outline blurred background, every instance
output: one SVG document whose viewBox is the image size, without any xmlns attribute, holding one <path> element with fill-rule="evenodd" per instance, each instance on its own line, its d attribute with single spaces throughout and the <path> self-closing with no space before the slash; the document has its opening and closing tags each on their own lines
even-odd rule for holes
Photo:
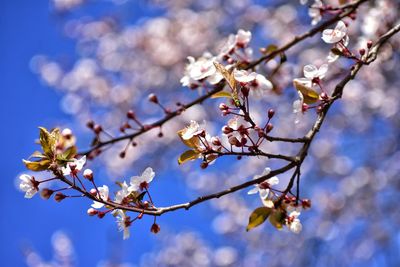
<svg viewBox="0 0 400 267">
<path fill-rule="evenodd" d="M 156 235 L 150 233 L 152 218 L 145 218 L 132 224 L 130 240 L 123 241 L 112 216 L 100 219 L 87 216 L 86 211 L 91 202 L 83 199 L 69 199 L 57 204 L 53 199 L 44 201 L 38 195 L 28 201 L 18 189 L 18 175 L 26 172 L 21 160 L 28 157 L 37 148 L 34 142 L 38 135 L 38 126 L 71 128 L 77 136 L 80 150 L 88 148 L 93 135 L 84 125 L 92 118 L 115 136 L 125 119 L 125 113 L 132 108 L 144 122 L 151 122 L 163 117 L 162 112 L 146 100 L 149 93 L 156 93 L 165 106 L 174 108 L 177 101 L 186 103 L 203 92 L 181 87 L 179 81 L 183 74 L 187 56 L 200 57 L 206 50 L 216 55 L 228 36 L 241 28 L 253 31 L 254 59 L 260 56 L 259 48 L 272 44 L 281 45 L 311 27 L 307 6 L 300 5 L 299 1 L 217 0 L 192 1 L 170 0 L 64 0 L 38 1 L 6 0 L 0 2 L 0 82 L 4 102 L 0 105 L 2 152 L 1 160 L 3 185 L 0 189 L 0 243 L 0 266 L 400 266 L 399 160 L 400 98 L 398 71 L 400 37 L 396 36 L 383 49 L 377 62 L 363 69 L 356 80 L 349 83 L 342 100 L 331 112 L 312 146 L 309 157 L 302 167 L 301 196 L 313 200 L 312 210 L 302 213 L 303 230 L 298 236 L 287 231 L 278 231 L 268 224 L 247 233 L 245 229 L 250 212 L 262 204 L 257 197 L 247 195 L 246 190 L 194 207 L 190 210 L 173 212 L 159 218 L 161 232 Z M 200 170 L 199 161 L 178 166 L 176 158 L 185 149 L 176 136 L 176 131 L 184 127 L 190 120 L 207 121 L 207 130 L 218 136 L 227 118 L 217 116 L 219 100 L 212 100 L 188 111 L 162 128 L 164 138 L 157 138 L 157 130 L 138 138 L 138 147 L 129 149 L 125 159 L 117 157 L 127 144 L 117 144 L 87 166 L 94 170 L 99 184 L 109 184 L 140 174 L 145 167 L 152 166 L 157 175 L 150 187 L 155 205 L 164 206 L 184 202 L 205 194 L 221 190 L 249 179 L 262 172 L 264 168 L 281 166 L 282 162 L 248 159 L 222 158 L 205 170 Z M 300 123 L 295 125 L 292 104 L 298 95 L 291 85 L 293 78 L 302 77 L 302 67 L 307 64 L 322 65 L 330 48 L 317 35 L 287 51 L 288 60 L 271 79 L 275 91 L 251 105 L 257 121 L 264 121 L 267 108 L 276 108 L 274 136 L 302 136 L 310 127 L 315 119 L 313 111 L 304 115 Z M 399 21 L 399 2 L 395 0 L 370 1 L 361 7 L 357 20 L 346 20 L 349 24 L 350 48 L 354 51 L 366 46 L 366 41 L 375 39 Z M 345 74 L 351 62 L 341 59 L 331 65 L 324 84 L 329 92 Z M 297 153 L 296 145 L 270 143 L 266 149 L 271 152 Z M 259 72 L 268 75 L 280 62 L 276 59 L 260 67 Z M 283 188 L 290 174 L 279 176 Z M 336 6 L 337 0 L 323 1 Z M 47 174 L 39 174 L 34 177 L 45 178 Z"/>
</svg>

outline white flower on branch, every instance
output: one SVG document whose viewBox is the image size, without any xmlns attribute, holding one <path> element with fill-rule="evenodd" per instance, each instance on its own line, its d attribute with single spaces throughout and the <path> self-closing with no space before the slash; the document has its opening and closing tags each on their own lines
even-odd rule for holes
<svg viewBox="0 0 400 267">
<path fill-rule="evenodd" d="M 190 125 L 183 129 L 182 134 L 181 132 L 181 136 L 184 140 L 188 140 L 192 138 L 193 138 L 193 136 L 199 133 L 200 133 L 200 126 L 197 121 L 191 120 Z"/>
<path fill-rule="evenodd" d="M 339 21 L 334 29 L 325 29 L 322 34 L 322 38 L 324 42 L 333 44 L 339 42 L 347 36 L 347 28 L 344 22 L 343 21 Z"/>
<path fill-rule="evenodd" d="M 206 52 L 204 55 L 196 60 L 196 59 L 192 57 L 188 57 L 189 62 L 186 66 L 185 71 L 185 75 L 181 78 L 180 82 L 181 82 L 183 86 L 195 87 L 201 86 L 201 81 L 207 78 L 207 81 L 211 84 L 215 84 L 222 80 L 222 76 L 216 69 L 213 62 L 217 59 L 210 54 Z"/>
<path fill-rule="evenodd" d="M 299 218 L 298 220 L 298 218 L 300 214 L 300 212 L 296 211 L 292 211 L 289 215 L 287 219 L 286 218 L 286 223 L 290 231 L 294 233 L 299 234 L 300 233 L 302 229 L 302 225 Z"/>
<path fill-rule="evenodd" d="M 138 191 L 140 188 L 140 190 L 147 189 L 149 184 L 153 179 L 155 177 L 155 173 L 151 167 L 147 167 L 140 176 L 135 176 L 131 177 L 129 190 L 130 189 L 132 191 Z"/>
<path fill-rule="evenodd" d="M 19 187 L 21 190 L 25 192 L 25 198 L 32 198 L 38 191 L 38 182 L 31 176 L 26 174 L 22 174 L 19 178 L 21 181 Z"/>
<path fill-rule="evenodd" d="M 328 70 L 328 64 L 324 64 L 319 68 L 318 68 L 314 65 L 311 64 L 304 66 L 303 71 L 305 78 L 301 78 L 295 79 L 298 81 L 302 83 L 306 86 L 308 87 L 312 87 L 314 85 L 319 83 L 325 76 Z"/>
<path fill-rule="evenodd" d="M 75 175 L 80 171 L 81 171 L 86 162 L 86 156 L 84 156 L 79 159 L 73 159 L 73 161 L 66 164 L 66 166 L 62 168 L 62 172 L 64 176 L 71 175 Z"/>
<path fill-rule="evenodd" d="M 98 198 L 99 196 L 102 200 L 107 201 L 109 197 L 109 189 L 107 185 L 103 185 L 102 187 L 98 187 L 99 194 Z M 91 206 L 96 209 L 99 209 L 103 207 L 104 205 L 104 204 L 100 202 L 94 201 L 94 202 Z"/>
<path fill-rule="evenodd" d="M 239 82 L 242 86 L 246 86 L 250 89 L 250 93 L 254 94 L 259 97 L 262 97 L 265 93 L 266 92 L 272 89 L 273 87 L 272 83 L 262 75 L 254 72 L 249 73 L 248 71 L 244 70 L 238 70 L 234 69 L 233 73 L 235 80 Z"/>
<path fill-rule="evenodd" d="M 322 17 L 321 13 L 321 9 L 323 6 L 323 4 L 321 0 L 315 0 L 313 5 L 309 8 L 308 13 L 312 20 L 311 24 L 314 25 L 315 25 L 320 21 Z"/>
<path fill-rule="evenodd" d="M 125 181 L 124 182 L 119 184 L 121 188 L 116 194 L 115 197 L 115 202 L 118 203 L 122 203 L 128 195 L 132 192 L 130 187 L 129 187 Z"/>
<path fill-rule="evenodd" d="M 274 176 L 263 182 L 254 186 L 254 188 L 249 191 L 248 190 L 248 194 L 254 194 L 259 193 L 260 197 L 263 201 L 269 196 L 271 186 L 277 185 L 279 182 L 279 178 L 276 176 Z M 255 175 L 253 178 L 253 180 L 260 178 L 260 177 L 268 175 L 271 171 L 271 169 L 266 167 L 261 175 Z"/>
<path fill-rule="evenodd" d="M 296 124 L 300 122 L 301 115 L 306 111 L 306 107 L 304 103 L 304 98 L 303 94 L 299 91 L 297 91 L 299 96 L 299 99 L 295 100 L 293 104 L 293 112 L 296 116 L 295 121 Z"/>
<path fill-rule="evenodd" d="M 130 233 L 129 228 L 132 222 L 131 221 L 129 216 L 126 216 L 125 212 L 121 210 L 117 209 L 119 210 L 116 210 L 116 215 L 118 230 L 122 232 L 123 232 L 123 239 L 125 240 L 129 238 L 130 237 Z"/>
</svg>

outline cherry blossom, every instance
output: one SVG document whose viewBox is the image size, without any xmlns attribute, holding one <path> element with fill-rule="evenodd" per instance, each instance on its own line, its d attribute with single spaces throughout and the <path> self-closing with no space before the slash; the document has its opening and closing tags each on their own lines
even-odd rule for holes
<svg viewBox="0 0 400 267">
<path fill-rule="evenodd" d="M 102 200 L 107 201 L 109 197 L 109 189 L 107 185 L 103 185 L 102 187 L 98 187 L 99 195 L 99 196 Z M 100 202 L 94 201 L 94 202 L 91 206 L 96 209 L 99 209 L 103 207 L 104 205 L 104 204 Z"/>
<path fill-rule="evenodd" d="M 123 183 L 120 183 L 121 189 L 118 191 L 117 192 L 115 196 L 115 201 L 116 203 L 120 203 L 124 202 L 125 198 L 133 191 L 131 189 L 127 184 L 125 180 Z"/>
<path fill-rule="evenodd" d="M 188 58 L 189 63 L 185 69 L 185 75 L 181 78 L 180 82 L 181 82 L 183 86 L 199 86 L 202 84 L 199 82 L 207 77 L 210 84 L 215 84 L 219 82 L 223 78 L 221 74 L 217 72 L 213 62 L 217 59 L 208 53 L 205 53 L 204 55 L 196 60 L 196 59 L 190 56 Z"/>
<path fill-rule="evenodd" d="M 270 187 L 278 184 L 279 182 L 279 178 L 275 176 L 274 176 L 261 183 L 256 185 L 249 191 L 248 190 L 248 194 L 254 194 L 259 193 L 261 199 L 264 200 L 267 198 L 270 192 Z M 266 167 L 261 175 L 255 175 L 253 178 L 253 180 L 260 178 L 260 177 L 268 175 L 271 171 L 271 169 Z"/>
<path fill-rule="evenodd" d="M 298 93 L 299 99 L 295 100 L 293 104 L 293 113 L 296 114 L 295 122 L 296 124 L 300 122 L 300 116 L 306 111 L 304 102 L 304 98 L 303 94 L 299 91 L 297 91 Z"/>
<path fill-rule="evenodd" d="M 290 231 L 294 233 L 299 234 L 300 233 L 302 229 L 302 225 L 299 218 L 298 220 L 298 218 L 300 214 L 300 212 L 296 211 L 292 211 L 289 215 L 287 219 L 286 220 L 287 225 Z"/>
<path fill-rule="evenodd" d="M 322 17 L 321 13 L 321 9 L 323 6 L 323 4 L 321 0 L 315 0 L 313 5 L 309 8 L 308 13 L 312 20 L 311 24 L 314 25 L 315 25 L 320 21 Z"/>
<path fill-rule="evenodd" d="M 86 162 L 86 156 L 84 156 L 79 159 L 75 159 L 71 162 L 67 163 L 68 164 L 64 167 L 62 167 L 62 172 L 64 176 L 71 175 L 75 176 L 79 171 L 81 171 Z"/>
<path fill-rule="evenodd" d="M 148 184 L 152 181 L 155 175 L 155 173 L 151 167 L 147 167 L 140 176 L 135 176 L 131 177 L 130 183 L 130 187 L 129 187 L 131 191 L 136 191 L 146 189 L 148 188 Z"/>
<path fill-rule="evenodd" d="M 322 34 L 322 38 L 324 42 L 328 43 L 332 43 L 332 44 L 340 42 L 343 39 L 347 36 L 347 28 L 344 22 L 343 21 L 339 21 L 334 29 L 325 29 Z"/>
<path fill-rule="evenodd" d="M 197 121 L 191 120 L 190 125 L 185 128 L 181 133 L 181 137 L 185 140 L 188 140 L 192 138 L 192 137 L 200 132 L 200 126 Z"/>
<path fill-rule="evenodd" d="M 271 90 L 273 87 L 272 83 L 268 80 L 262 75 L 254 72 L 249 73 L 248 71 L 244 70 L 236 70 L 236 68 L 233 72 L 234 78 L 240 83 L 244 86 L 247 86 L 250 90 L 250 92 L 255 94 L 259 97 L 263 96 L 265 92 Z"/>
<path fill-rule="evenodd" d="M 325 76 L 328 70 L 328 64 L 324 64 L 319 67 L 321 68 L 318 68 L 314 65 L 311 64 L 304 66 L 303 71 L 305 78 L 300 78 L 296 80 L 298 81 L 309 87 L 311 87 L 314 85 L 319 83 Z"/>
<path fill-rule="evenodd" d="M 25 198 L 32 198 L 38 191 L 38 185 L 39 183 L 31 176 L 26 174 L 22 174 L 19 178 L 21 181 L 19 187 L 21 190 L 25 192 Z"/>
<path fill-rule="evenodd" d="M 123 239 L 125 240 L 129 238 L 130 237 L 130 233 L 129 228 L 131 224 L 130 217 L 126 215 L 124 211 L 118 209 L 115 213 L 116 215 L 118 230 L 122 232 L 123 232 Z"/>
</svg>

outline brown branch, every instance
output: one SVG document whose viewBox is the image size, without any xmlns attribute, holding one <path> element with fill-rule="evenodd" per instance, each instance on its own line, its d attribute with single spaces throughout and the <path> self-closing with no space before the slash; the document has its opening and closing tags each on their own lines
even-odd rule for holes
<svg viewBox="0 0 400 267">
<path fill-rule="evenodd" d="M 201 103 L 216 93 L 223 90 L 225 83 L 223 82 L 215 86 L 213 90 L 176 110 L 168 113 L 165 117 L 151 124 L 146 127 L 142 127 L 139 131 L 131 134 L 125 135 L 101 142 L 87 150 L 79 153 L 79 155 L 88 155 L 92 152 L 105 146 L 110 145 L 125 140 L 131 140 L 153 129 L 161 126 L 170 120 L 178 116 L 187 109 L 193 106 Z M 346 11 L 342 12 L 325 22 L 315 27 L 303 34 L 295 37 L 289 42 L 277 49 L 261 57 L 257 60 L 252 62 L 244 68 L 249 69 L 253 68 L 266 60 L 271 59 L 283 52 L 287 51 L 292 47 L 305 39 L 313 36 L 327 27 L 335 23 L 341 19 L 350 15 L 357 9 L 359 5 L 369 0 L 358 0 L 340 7 L 341 9 Z M 275 138 L 270 137 L 266 139 L 272 141 L 295 142 L 303 142 L 301 141 L 291 141 L 297 139 Z"/>
<path fill-rule="evenodd" d="M 339 13 L 335 16 L 325 22 L 305 33 L 299 36 L 294 37 L 292 40 L 283 46 L 267 54 L 255 61 L 251 62 L 248 66 L 248 68 L 252 68 L 256 66 L 264 61 L 267 61 L 287 50 L 299 42 L 309 37 L 311 37 L 317 33 L 322 31 L 327 27 L 348 16 L 354 12 L 358 7 L 360 5 L 369 0 L 360 0 L 347 4 L 338 8 L 342 10 L 346 10 L 345 12 Z"/>
</svg>

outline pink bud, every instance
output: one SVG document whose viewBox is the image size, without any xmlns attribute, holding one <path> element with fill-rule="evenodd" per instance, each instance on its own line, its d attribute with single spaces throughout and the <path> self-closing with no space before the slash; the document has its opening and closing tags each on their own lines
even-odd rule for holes
<svg viewBox="0 0 400 267">
<path fill-rule="evenodd" d="M 275 110 L 273 109 L 269 109 L 268 112 L 268 118 L 270 119 L 274 116 L 275 112 Z"/>
<path fill-rule="evenodd" d="M 83 173 L 84 178 L 88 179 L 90 181 L 94 180 L 93 179 L 93 171 L 90 169 L 85 169 Z"/>
<path fill-rule="evenodd" d="M 87 214 L 90 216 L 94 216 L 98 214 L 98 211 L 97 210 L 93 208 L 89 208 L 87 211 Z"/>
<path fill-rule="evenodd" d="M 154 103 L 157 104 L 158 103 L 158 99 L 156 95 L 152 93 L 153 94 L 149 94 L 148 99 L 149 101 Z"/>
<path fill-rule="evenodd" d="M 160 226 L 158 224 L 154 223 L 151 227 L 151 232 L 155 234 L 157 234 L 160 230 Z"/>
</svg>

